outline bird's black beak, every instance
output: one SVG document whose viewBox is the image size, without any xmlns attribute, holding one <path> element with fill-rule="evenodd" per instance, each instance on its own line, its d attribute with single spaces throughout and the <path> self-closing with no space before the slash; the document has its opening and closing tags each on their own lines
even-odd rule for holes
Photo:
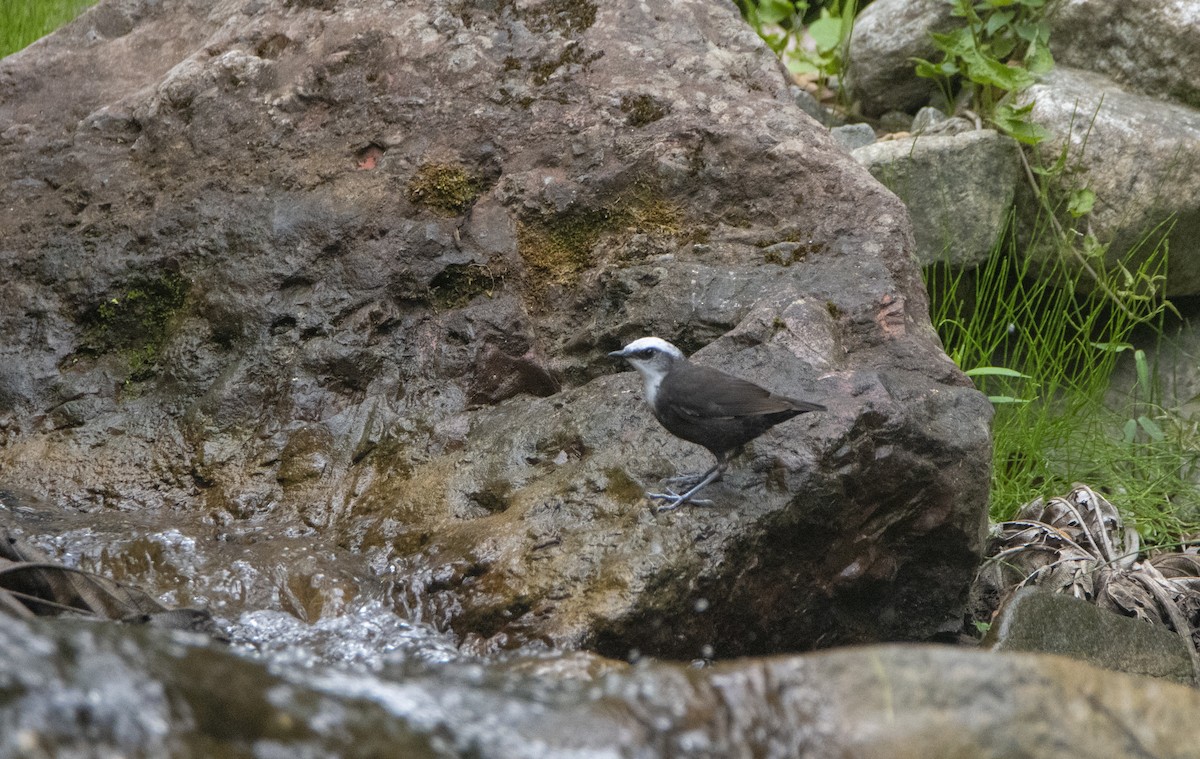
<svg viewBox="0 0 1200 759">
<path fill-rule="evenodd" d="M 623 349 L 621 350 L 613 351 L 608 353 L 609 358 L 624 358 L 624 353 Z"/>
</svg>

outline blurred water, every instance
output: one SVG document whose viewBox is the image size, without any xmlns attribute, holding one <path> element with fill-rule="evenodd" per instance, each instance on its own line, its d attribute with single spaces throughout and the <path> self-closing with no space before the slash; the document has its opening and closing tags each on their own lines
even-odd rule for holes
<svg viewBox="0 0 1200 759">
<path fill-rule="evenodd" d="M 451 637 L 426 625 L 405 621 L 380 601 L 372 600 L 352 607 L 347 613 L 308 624 L 285 612 L 268 610 L 246 612 L 227 628 L 234 646 L 259 655 L 272 666 L 281 668 L 326 666 L 346 668 L 355 672 L 381 670 L 386 662 L 396 666 L 413 662 L 430 665 L 462 661 L 464 657 Z"/>
</svg>

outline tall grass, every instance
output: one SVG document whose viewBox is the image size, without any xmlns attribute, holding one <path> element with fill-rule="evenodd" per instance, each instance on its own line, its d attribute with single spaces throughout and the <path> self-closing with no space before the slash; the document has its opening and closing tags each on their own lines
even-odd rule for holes
<svg viewBox="0 0 1200 759">
<path fill-rule="evenodd" d="M 981 268 L 967 273 L 941 264 L 925 270 L 933 320 L 948 353 L 995 403 L 991 515 L 997 522 L 1011 517 L 1020 505 L 1040 495 L 1064 494 L 1074 482 L 1085 482 L 1110 496 L 1150 542 L 1169 543 L 1194 527 L 1200 511 L 1200 497 L 1190 479 L 1198 460 L 1196 434 L 1160 403 L 1146 355 L 1138 350 L 1138 384 L 1126 408 L 1114 410 L 1104 404 L 1118 356 L 1133 349 L 1129 339 L 1138 326 L 1160 335 L 1169 303 L 1161 296 L 1168 256 L 1165 231 L 1156 230 L 1116 266 L 1104 271 L 1105 288 L 1098 287 L 1064 256 L 1041 258 L 1031 252 L 1042 249 L 1038 235 L 1019 241 L 1010 224 L 1009 232 Z"/>
<path fill-rule="evenodd" d="M 23 48 L 73 19 L 88 7 L 94 4 L 97 0 L 0 0 L 0 57 L 6 56 Z"/>
</svg>

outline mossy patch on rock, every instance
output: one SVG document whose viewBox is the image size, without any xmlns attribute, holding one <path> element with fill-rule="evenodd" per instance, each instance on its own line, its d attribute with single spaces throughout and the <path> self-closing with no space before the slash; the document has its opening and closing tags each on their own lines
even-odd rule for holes
<svg viewBox="0 0 1200 759">
<path fill-rule="evenodd" d="M 643 126 L 658 120 L 670 113 L 670 108 L 668 104 L 646 94 L 628 95 L 621 98 L 620 108 L 626 115 L 626 123 L 635 127 Z"/>
<path fill-rule="evenodd" d="M 593 249 L 605 232 L 612 231 L 615 226 L 612 214 L 603 210 L 580 209 L 568 212 L 548 221 L 533 223 L 519 223 L 518 228 L 518 250 L 536 278 L 536 284 L 566 284 L 574 281 L 576 275 L 591 264 Z"/>
<path fill-rule="evenodd" d="M 497 278 L 488 267 L 477 264 L 451 264 L 432 279 L 429 288 L 429 300 L 434 307 L 441 310 L 457 308 L 464 306 L 479 295 L 491 295 L 497 284 Z"/>
<path fill-rule="evenodd" d="M 547 0 L 546 2 L 526 7 L 517 12 L 532 31 L 540 33 L 552 31 L 558 31 L 565 35 L 575 35 L 587 30 L 596 22 L 597 5 L 589 0 Z"/>
<path fill-rule="evenodd" d="M 642 500 L 644 493 L 643 489 L 624 469 L 617 467 L 611 467 L 602 470 L 608 482 L 605 492 L 616 500 L 626 503 L 636 503 Z"/>
<path fill-rule="evenodd" d="M 285 488 L 295 486 L 306 481 L 318 479 L 327 472 L 332 462 L 334 441 L 331 432 L 324 426 L 309 426 L 297 430 L 291 434 L 280 455 L 276 479 Z"/>
<path fill-rule="evenodd" d="M 461 165 L 448 163 L 426 163 L 421 166 L 410 180 L 407 189 L 407 197 L 413 203 L 426 206 L 441 212 L 453 215 L 466 211 L 481 192 L 481 183 Z"/>
<path fill-rule="evenodd" d="M 531 285 L 534 291 L 545 285 L 569 285 L 575 281 L 579 273 L 592 265 L 596 247 L 605 238 L 623 235 L 644 234 L 656 237 L 691 237 L 697 240 L 705 235 L 704 229 L 690 235 L 685 225 L 683 212 L 677 205 L 662 196 L 655 186 L 636 181 L 615 196 L 610 203 L 600 208 L 575 207 L 555 216 L 518 223 L 518 250 L 534 277 Z"/>
<path fill-rule="evenodd" d="M 582 45 L 569 45 L 560 51 L 557 55 L 535 59 L 530 63 L 531 81 L 536 85 L 541 86 L 547 84 L 556 72 L 563 68 L 574 65 L 585 66 L 600 58 L 603 54 L 599 52 L 589 54 Z"/>
<path fill-rule="evenodd" d="M 128 381 L 140 381 L 150 378 L 156 372 L 159 355 L 170 334 L 177 312 L 181 309 L 189 288 L 188 280 L 173 273 L 154 277 L 139 277 L 118 293 L 108 296 L 83 317 L 84 330 L 77 354 L 95 357 L 120 352 L 128 362 Z"/>
</svg>

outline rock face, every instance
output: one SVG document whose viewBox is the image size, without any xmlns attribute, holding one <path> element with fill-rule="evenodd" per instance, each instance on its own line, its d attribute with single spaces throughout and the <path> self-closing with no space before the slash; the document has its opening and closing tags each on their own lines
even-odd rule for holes
<svg viewBox="0 0 1200 759">
<path fill-rule="evenodd" d="M 0 658 L 0 750 L 12 756 L 334 756 L 475 757 L 481 759 L 557 759 L 563 757 L 725 758 L 852 757 L 906 759 L 933 757 L 1063 757 L 1193 759 L 1200 736 L 1200 694 L 1186 686 L 1105 671 L 1065 657 L 969 651 L 945 646 L 873 646 L 814 654 L 738 660 L 700 669 L 666 661 L 631 667 L 580 654 L 528 657 L 485 668 L 474 662 L 422 667 L 419 659 L 397 667 L 394 645 L 390 665 L 365 669 L 301 666 L 282 657 L 271 664 L 154 630 L 112 625 L 31 623 L 0 616 L 0 641 L 8 655 Z"/>
<path fill-rule="evenodd" d="M 404 612 L 496 645 L 532 640 L 684 657 L 801 649 L 854 641 L 927 638 L 955 623 L 981 546 L 987 495 L 989 406 L 942 353 L 929 323 L 904 207 L 796 109 L 770 55 L 729 6 L 696 0 L 675 8 L 685 26 L 639 3 L 302 2 L 104 2 L 59 33 L 0 63 L 0 199 L 6 211 L 0 243 L 0 486 L 42 494 L 85 518 L 61 515 L 85 544 L 73 554 L 181 603 L 206 600 L 231 614 L 259 602 L 320 616 L 376 582 Z M 660 477 L 709 466 L 707 454 L 661 431 L 639 399 L 635 380 L 603 354 L 642 334 L 656 334 L 737 375 L 830 406 L 760 437 L 711 495 L 719 505 L 654 517 L 640 493 Z M 135 538 L 98 537 L 145 529 L 155 536 L 142 562 L 116 558 Z M 347 555 L 368 563 L 374 577 L 337 580 Z M 44 509 L 30 536 L 54 529 Z"/>
<path fill-rule="evenodd" d="M 1032 115 L 1053 137 L 1037 147 L 1048 166 L 1067 148 L 1069 164 L 1077 175 L 1062 181 L 1085 185 L 1095 191 L 1098 202 L 1087 218 L 1089 231 L 1108 246 L 1107 259 L 1110 264 L 1137 250 L 1131 269 L 1165 238 L 1169 247 L 1169 266 L 1166 283 L 1168 296 L 1194 295 L 1200 292 L 1200 182 L 1200 110 L 1126 90 L 1100 75 L 1059 67 L 1022 96 L 1035 102 Z"/>
<path fill-rule="evenodd" d="M 1196 676 L 1186 642 L 1181 636 L 1165 627 L 1117 614 L 1081 599 L 1032 587 L 1017 590 L 1002 608 L 984 638 L 983 646 L 995 651 L 1026 651 L 1058 654 L 1085 661 L 1097 667 L 1134 674 L 1170 679 L 1186 685 L 1194 685 Z"/>
<path fill-rule="evenodd" d="M 1200 31 L 1200 5 L 1169 0 L 1131 0 L 1127 2 L 1114 2 L 1110 0 L 1066 0 L 1057 6 L 1052 17 L 1051 48 L 1056 61 L 1065 66 L 1102 74 L 1137 92 L 1183 103 L 1200 109 L 1200 83 L 1194 73 L 1200 68 L 1200 50 L 1194 42 Z"/>
<path fill-rule="evenodd" d="M 939 88 L 934 81 L 915 77 L 913 58 L 933 60 L 936 55 L 929 33 L 944 32 L 955 26 L 957 20 L 951 16 L 951 5 L 943 0 L 875 0 L 856 18 L 849 48 L 849 62 L 846 87 L 867 116 L 878 116 L 890 110 L 913 111 L 926 104 Z"/>
<path fill-rule="evenodd" d="M 1019 177 L 1019 146 L 1014 140 L 990 130 L 973 130 L 955 135 L 925 135 L 870 144 L 853 151 L 853 156 L 905 202 L 913 221 L 917 256 L 923 266 L 940 261 L 966 267 L 981 264 L 995 248 L 1008 226 Z"/>
</svg>

